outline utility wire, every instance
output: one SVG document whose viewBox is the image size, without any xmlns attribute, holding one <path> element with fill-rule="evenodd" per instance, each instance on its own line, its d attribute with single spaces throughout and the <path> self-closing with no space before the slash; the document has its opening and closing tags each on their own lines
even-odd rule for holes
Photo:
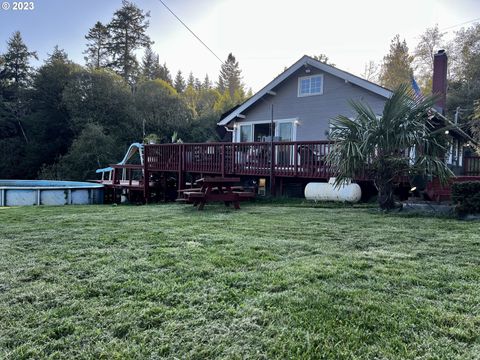
<svg viewBox="0 0 480 360">
<path fill-rule="evenodd" d="M 465 22 L 454 25 L 440 29 L 438 30 L 441 31 L 442 31 L 450 29 L 463 25 L 471 23 L 476 21 L 480 21 L 480 18 L 476 18 Z"/>
<path fill-rule="evenodd" d="M 457 24 L 442 28 L 439 28 L 439 31 L 442 32 L 446 30 L 449 30 L 445 32 L 447 33 L 451 31 L 451 29 L 464 25 L 478 21 L 480 21 L 480 18 L 477 18 L 470 20 Z M 421 35 L 417 35 L 409 38 L 416 39 L 420 39 L 421 37 Z"/>
<path fill-rule="evenodd" d="M 207 46 L 204 41 L 201 40 L 200 37 L 195 34 L 179 17 L 161 0 L 158 1 L 176 18 L 196 39 L 200 41 L 202 45 L 208 49 L 223 65 L 224 63 L 220 58 L 220 57 L 216 55 L 214 51 Z"/>
</svg>

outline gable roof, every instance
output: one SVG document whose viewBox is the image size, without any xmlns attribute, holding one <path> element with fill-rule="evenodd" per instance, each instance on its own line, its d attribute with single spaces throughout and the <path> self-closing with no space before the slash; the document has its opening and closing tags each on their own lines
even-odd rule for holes
<svg viewBox="0 0 480 360">
<path fill-rule="evenodd" d="M 370 91 L 383 97 L 388 98 L 392 95 L 392 91 L 369 81 L 337 68 L 314 59 L 306 55 L 304 56 L 268 84 L 254 95 L 232 111 L 223 115 L 217 125 L 221 126 L 226 125 L 236 118 L 245 110 L 257 102 L 261 98 L 274 88 L 285 80 L 303 66 L 309 65 L 318 69 Z"/>
</svg>

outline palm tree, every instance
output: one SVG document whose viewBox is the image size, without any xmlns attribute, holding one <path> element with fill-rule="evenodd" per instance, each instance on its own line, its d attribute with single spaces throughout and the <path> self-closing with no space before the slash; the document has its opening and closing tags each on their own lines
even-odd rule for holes
<svg viewBox="0 0 480 360">
<path fill-rule="evenodd" d="M 395 207 L 393 192 L 395 183 L 401 176 L 428 175 L 438 176 L 441 182 L 445 182 L 452 174 L 444 161 L 446 140 L 445 128 L 440 129 L 433 116 L 432 107 L 436 100 L 434 96 L 418 97 L 408 85 L 400 85 L 385 103 L 383 113 L 380 117 L 366 104 L 352 101 L 351 105 L 355 114 L 354 118 L 339 116 L 333 119 L 330 137 L 335 142 L 327 158 L 328 162 L 336 172 L 336 186 L 341 185 L 344 181 L 361 175 L 366 171 L 373 179 L 379 193 L 378 198 L 380 208 L 387 210 Z"/>
</svg>

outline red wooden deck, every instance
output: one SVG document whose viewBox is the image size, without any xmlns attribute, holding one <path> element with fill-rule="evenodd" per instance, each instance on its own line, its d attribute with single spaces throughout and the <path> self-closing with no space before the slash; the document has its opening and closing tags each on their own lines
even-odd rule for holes
<svg viewBox="0 0 480 360">
<path fill-rule="evenodd" d="M 224 177 L 237 176 L 267 177 L 275 190 L 275 179 L 292 178 L 319 180 L 326 180 L 333 176 L 335 172 L 327 166 L 325 159 L 333 143 L 329 141 L 304 141 L 302 142 L 274 142 L 230 143 L 197 143 L 144 145 L 144 166 L 138 165 L 110 165 L 114 168 L 113 181 L 103 181 L 106 185 L 116 189 L 125 188 L 135 191 L 142 191 L 144 199 L 149 200 L 151 183 L 132 179 L 132 172 L 140 173 L 141 177 L 150 179 L 151 173 L 176 173 L 179 189 L 183 189 L 185 184 L 185 177 L 187 173 L 195 174 L 220 176 Z M 467 176 L 472 180 L 480 180 L 480 157 L 470 156 L 463 159 L 464 163 L 462 176 Z M 354 180 L 369 180 L 367 176 L 363 176 Z"/>
<path fill-rule="evenodd" d="M 272 144 L 267 142 L 245 143 L 210 143 L 145 145 L 145 169 L 151 172 L 164 171 L 184 173 L 217 174 L 222 176 L 235 175 L 291 177 L 318 178 L 326 179 L 332 175 L 332 171 L 325 165 L 325 156 L 333 143 L 328 141 L 312 141 L 310 142 L 276 142 Z"/>
</svg>

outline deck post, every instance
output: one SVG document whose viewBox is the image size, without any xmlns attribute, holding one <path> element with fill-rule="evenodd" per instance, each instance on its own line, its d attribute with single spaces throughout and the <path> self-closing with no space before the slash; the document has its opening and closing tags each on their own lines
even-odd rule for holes
<svg viewBox="0 0 480 360">
<path fill-rule="evenodd" d="M 222 177 L 225 177 L 225 145 L 226 144 L 222 143 L 221 148 L 221 171 Z"/>
<path fill-rule="evenodd" d="M 294 173 L 296 177 L 298 174 L 298 144 L 296 141 L 294 144 Z"/>
<path fill-rule="evenodd" d="M 149 176 L 149 148 L 148 146 L 144 146 L 144 196 L 144 200 L 147 205 L 149 201 L 150 194 L 149 183 L 150 185 Z"/>
<path fill-rule="evenodd" d="M 270 169 L 270 195 L 274 197 L 276 196 L 275 181 L 274 167 L 275 159 L 275 145 L 272 140 L 271 143 L 271 150 Z"/>
<path fill-rule="evenodd" d="M 184 162 L 185 149 L 184 144 L 180 144 L 179 147 L 179 157 L 178 176 L 178 190 L 183 190 L 185 185 Z"/>
<path fill-rule="evenodd" d="M 235 165 L 235 143 L 232 143 L 231 148 L 232 146 L 231 157 L 231 168 L 230 172 L 233 174 L 237 173 L 236 172 Z"/>
</svg>

